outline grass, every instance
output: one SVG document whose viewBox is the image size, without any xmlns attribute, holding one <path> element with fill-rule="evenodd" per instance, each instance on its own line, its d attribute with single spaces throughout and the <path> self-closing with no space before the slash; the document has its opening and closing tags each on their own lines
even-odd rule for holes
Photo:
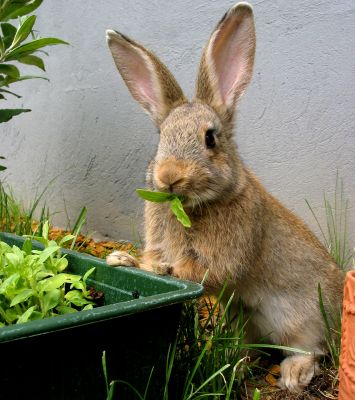
<svg viewBox="0 0 355 400">
<path fill-rule="evenodd" d="M 50 213 L 48 208 L 46 205 L 40 206 L 41 201 L 52 182 L 52 180 L 40 194 L 36 196 L 29 207 L 25 207 L 21 201 L 17 199 L 10 187 L 6 187 L 0 182 L 0 231 L 12 233 L 20 236 L 27 235 L 31 235 L 35 234 L 41 236 L 43 232 L 43 227 L 46 221 L 50 221 L 52 215 Z M 86 221 L 87 213 L 86 207 L 83 207 L 80 212 L 72 228 L 68 230 L 74 237 L 68 246 L 72 249 L 80 251 L 80 247 L 82 247 L 83 243 L 77 244 L 77 239 L 81 232 Z M 67 232 L 63 230 L 63 238 Z"/>
<path fill-rule="evenodd" d="M 207 318 L 201 323 L 198 310 L 201 306 L 201 302 L 197 300 L 186 303 L 183 308 L 183 312 L 178 333 L 174 342 L 170 345 L 166 359 L 165 378 L 162 383 L 162 390 L 160 395 L 149 393 L 149 386 L 151 379 L 154 379 L 154 369 L 151 370 L 144 393 L 139 393 L 131 383 L 120 380 L 109 381 L 106 366 L 106 353 L 103 354 L 102 364 L 107 392 L 107 400 L 120 397 L 120 385 L 128 386 L 136 396 L 137 400 L 145 400 L 149 398 L 155 398 L 163 400 L 194 400 L 208 398 L 231 400 L 237 398 L 241 393 L 241 383 L 251 372 L 252 363 L 244 351 L 248 348 L 243 343 L 245 323 L 242 312 L 233 317 L 231 310 L 231 305 L 234 297 L 233 293 L 222 313 L 218 311 L 220 303 L 225 291 L 224 287 L 215 303 L 209 303 L 207 297 L 205 306 L 208 311 Z M 254 399 L 260 399 L 260 392 L 255 389 Z"/>
<path fill-rule="evenodd" d="M 29 207 L 25 208 L 16 198 L 10 188 L 6 188 L 0 181 L 0 230 L 2 231 L 14 233 L 18 235 L 30 235 L 37 231 L 41 236 L 44 223 L 49 217 L 49 211 L 45 205 L 39 211 L 39 218 L 38 222 L 34 223 L 35 213 L 38 212 L 39 204 L 45 192 L 45 191 L 38 195 Z"/>
<path fill-rule="evenodd" d="M 337 173 L 333 200 L 329 200 L 325 194 L 323 197 L 323 203 L 325 211 L 326 221 L 326 227 L 322 226 L 318 217 L 307 199 L 306 202 L 316 222 L 321 234 L 324 244 L 340 268 L 345 271 L 351 268 L 354 256 L 353 249 L 349 247 L 348 238 L 348 227 L 349 205 L 347 197 L 346 199 L 343 181 Z"/>
<path fill-rule="evenodd" d="M 246 392 L 243 385 L 245 381 L 253 377 L 253 369 L 258 368 L 258 359 L 252 360 L 247 351 L 253 349 L 265 354 L 265 350 L 271 348 L 285 350 L 283 346 L 277 346 L 258 344 L 244 344 L 246 320 L 240 303 L 236 314 L 232 313 L 231 306 L 235 301 L 233 293 L 229 298 L 227 304 L 221 309 L 220 303 L 225 294 L 226 285 L 215 302 L 210 302 L 208 298 L 192 301 L 184 305 L 183 312 L 175 341 L 170 346 L 166 358 L 165 377 L 158 377 L 162 382 L 161 393 L 150 393 L 149 386 L 151 379 L 157 379 L 152 370 L 147 382 L 144 393 L 138 392 L 131 382 L 116 380 L 108 383 L 106 367 L 106 361 L 103 364 L 108 400 L 122 397 L 122 386 L 129 387 L 136 396 L 137 400 L 157 399 L 162 400 L 193 400 L 209 398 L 227 400 L 243 398 Z M 247 399 L 260 399 L 261 391 L 254 386 L 251 396 Z M 201 320 L 201 306 L 206 310 L 206 316 Z M 292 351 L 305 352 L 295 349 L 288 349 Z"/>
<path fill-rule="evenodd" d="M 324 227 L 321 223 L 310 203 L 306 199 L 306 202 L 318 226 L 324 243 L 330 253 L 340 268 L 344 271 L 349 270 L 354 262 L 354 253 L 348 242 L 348 226 L 349 204 L 345 194 L 343 181 L 337 173 L 333 199 L 331 201 L 324 193 L 324 198 L 323 202 L 325 211 L 326 222 Z M 329 351 L 330 366 L 336 370 L 339 368 L 340 345 L 341 333 L 341 316 L 342 310 L 335 309 L 326 311 L 324 306 L 322 290 L 318 285 L 319 304 L 325 326 L 327 347 Z"/>
</svg>

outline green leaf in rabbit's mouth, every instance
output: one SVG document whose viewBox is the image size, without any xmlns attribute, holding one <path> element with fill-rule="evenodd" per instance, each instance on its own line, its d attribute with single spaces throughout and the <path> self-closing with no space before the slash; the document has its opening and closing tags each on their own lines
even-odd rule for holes
<svg viewBox="0 0 355 400">
<path fill-rule="evenodd" d="M 151 191 L 143 189 L 135 189 L 138 195 L 145 200 L 153 202 L 170 202 L 170 206 L 171 210 L 174 214 L 178 220 L 184 227 L 189 228 L 191 227 L 191 222 L 183 207 L 182 202 L 184 199 L 184 197 L 169 193 Z"/>
</svg>

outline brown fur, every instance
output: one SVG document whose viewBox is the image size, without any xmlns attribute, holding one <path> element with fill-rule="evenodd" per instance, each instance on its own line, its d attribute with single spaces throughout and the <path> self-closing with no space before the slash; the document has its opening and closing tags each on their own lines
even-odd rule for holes
<svg viewBox="0 0 355 400">
<path fill-rule="evenodd" d="M 120 55 L 121 46 L 132 46 L 132 53 L 138 46 L 151 60 L 142 59 L 142 66 L 146 65 L 145 73 L 158 80 L 157 87 L 147 86 L 152 97 L 160 99 L 154 110 L 145 107 L 160 128 L 160 141 L 157 154 L 148 167 L 146 184 L 152 189 L 172 192 L 186 196 L 185 208 L 192 222 L 191 229 L 185 229 L 171 212 L 168 204 L 145 202 L 145 247 L 141 268 L 162 273 L 170 273 L 179 278 L 200 282 L 208 271 L 205 285 L 210 293 L 218 294 L 227 279 L 229 291 L 234 291 L 241 299 L 250 315 L 249 328 L 253 338 L 268 336 L 272 343 L 301 348 L 313 354 L 305 356 L 288 356 L 282 364 L 281 386 L 296 391 L 307 385 L 317 369 L 316 357 L 325 353 L 324 329 L 318 301 L 317 285 L 321 284 L 327 305 L 341 306 L 343 275 L 326 250 L 304 223 L 264 189 L 257 179 L 242 163 L 232 137 L 235 104 L 249 83 L 253 67 L 255 47 L 255 32 L 251 8 L 244 3 L 232 8 L 216 27 L 203 53 L 197 83 L 196 98 L 189 104 L 166 68 L 148 51 L 131 40 L 109 33 L 109 42 L 116 64 L 131 91 L 132 79 L 140 79 L 139 71 L 125 72 L 129 65 Z M 206 148 L 205 131 L 214 128 L 215 148 Z M 107 258 L 110 265 L 127 265 L 127 260 L 114 253 Z M 173 101 L 167 100 L 171 91 Z M 238 48 L 237 55 L 233 53 L 234 47 Z M 230 71 L 236 70 L 236 79 Z"/>
</svg>

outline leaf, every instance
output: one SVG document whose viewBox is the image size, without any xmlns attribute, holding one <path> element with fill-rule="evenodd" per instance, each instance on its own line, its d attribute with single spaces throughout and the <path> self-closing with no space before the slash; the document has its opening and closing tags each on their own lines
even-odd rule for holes
<svg viewBox="0 0 355 400">
<path fill-rule="evenodd" d="M 28 14 L 32 12 L 38 7 L 40 6 L 43 0 L 32 0 L 23 2 L 21 2 L 26 4 L 24 5 L 23 5 L 19 2 L 15 2 L 12 4 L 10 3 L 7 7 L 3 7 L 1 10 L 0 15 L 0 21 L 4 21 Z"/>
<path fill-rule="evenodd" d="M 260 400 L 261 398 L 261 394 L 260 390 L 256 388 L 253 395 L 253 400 Z"/>
<path fill-rule="evenodd" d="M 61 306 L 57 306 L 56 309 L 60 314 L 64 314 L 73 313 L 77 312 L 77 310 L 71 307 L 67 306 L 63 306 L 65 305 Z"/>
<path fill-rule="evenodd" d="M 19 316 L 16 310 L 11 308 L 10 308 L 5 311 L 6 320 L 9 321 L 11 323 L 16 320 L 17 320 Z"/>
<path fill-rule="evenodd" d="M 44 314 L 40 312 L 36 311 L 33 311 L 30 317 L 30 320 L 33 321 L 37 320 L 42 319 L 44 318 Z"/>
<path fill-rule="evenodd" d="M 15 116 L 25 112 L 29 112 L 32 110 L 28 109 L 0 109 L 0 123 L 7 122 Z"/>
<path fill-rule="evenodd" d="M 62 272 L 63 271 L 67 268 L 68 264 L 68 260 L 64 257 L 63 257 L 55 262 L 55 267 L 58 272 Z"/>
<path fill-rule="evenodd" d="M 74 237 L 72 243 L 70 247 L 71 251 L 74 248 L 76 241 L 77 238 L 82 228 L 82 227 L 86 220 L 87 212 L 87 208 L 85 207 L 83 207 L 76 221 L 72 230 L 73 234 L 74 232 Z"/>
<path fill-rule="evenodd" d="M 10 304 L 10 307 L 12 307 L 16 305 L 17 304 L 24 302 L 35 293 L 34 290 L 30 289 L 26 289 L 24 290 L 23 290 L 17 295 L 13 298 Z"/>
<path fill-rule="evenodd" d="M 63 245 L 64 244 L 69 241 L 73 239 L 76 236 L 72 235 L 67 235 L 65 236 L 60 240 L 59 245 L 60 246 L 62 247 Z"/>
<path fill-rule="evenodd" d="M 43 238 L 44 237 L 29 235 L 23 235 L 24 238 L 30 238 L 39 242 L 45 246 L 48 246 L 48 240 Z M 41 254 L 41 251 L 37 250 L 33 250 L 33 254 Z"/>
<path fill-rule="evenodd" d="M 0 64 L 0 73 L 3 74 L 7 75 L 14 78 L 19 78 L 20 76 L 20 72 L 16 66 L 9 64 Z"/>
<path fill-rule="evenodd" d="M 153 202 L 164 202 L 172 200 L 172 199 L 176 196 L 169 193 L 151 191 L 143 189 L 136 189 L 137 194 L 142 198 L 145 200 Z"/>
<path fill-rule="evenodd" d="M 86 281 L 89 276 L 95 271 L 95 267 L 94 267 L 90 269 L 84 274 L 83 279 L 84 284 L 86 284 Z"/>
<path fill-rule="evenodd" d="M 18 98 L 21 98 L 21 96 L 16 94 L 16 93 L 10 91 L 5 89 L 0 89 L 0 92 L 7 93 L 12 95 Z"/>
<path fill-rule="evenodd" d="M 42 237 L 47 240 L 48 240 L 49 227 L 49 223 L 47 219 L 43 225 L 42 232 Z"/>
<path fill-rule="evenodd" d="M 7 169 L 7 167 L 0 165 L 0 171 L 3 171 Z"/>
<path fill-rule="evenodd" d="M 48 271 L 39 271 L 35 276 L 36 280 L 39 281 L 50 276 L 54 276 L 54 274 Z"/>
<path fill-rule="evenodd" d="M 7 77 L 5 81 L 2 84 L 2 86 L 7 86 L 13 83 L 22 81 L 26 80 L 35 79 L 42 79 L 48 81 L 49 81 L 49 79 L 45 77 L 41 76 L 31 75 L 25 75 L 17 78 Z"/>
<path fill-rule="evenodd" d="M 65 283 L 72 283 L 77 282 L 82 278 L 78 275 L 77 275 L 61 273 L 51 277 L 38 282 L 37 287 L 39 291 L 44 292 L 50 291 L 56 289 L 60 287 Z"/>
<path fill-rule="evenodd" d="M 21 55 L 25 55 L 25 53 L 31 53 L 41 48 L 48 46 L 60 44 L 70 44 L 62 40 L 55 38 L 39 38 L 41 39 L 36 39 L 32 41 L 17 47 L 9 52 L 7 54 L 5 58 L 6 61 L 14 60 L 18 59 Z"/>
<path fill-rule="evenodd" d="M 22 249 L 27 255 L 30 255 L 32 251 L 32 241 L 28 238 L 27 237 L 23 244 Z"/>
<path fill-rule="evenodd" d="M 83 306 L 89 304 L 93 303 L 92 302 L 85 299 L 80 291 L 76 290 L 71 290 L 65 295 L 65 299 L 77 306 Z"/>
<path fill-rule="evenodd" d="M 16 323 L 18 324 L 27 322 L 31 316 L 36 306 L 31 306 L 33 307 L 28 308 L 18 319 Z"/>
<path fill-rule="evenodd" d="M 77 289 L 83 291 L 87 290 L 86 289 L 86 285 L 81 281 L 77 281 L 79 282 L 74 282 L 70 287 L 70 289 Z"/>
<path fill-rule="evenodd" d="M 10 247 L 7 243 L 3 242 L 0 241 L 0 249 L 2 253 L 11 252 L 12 250 L 11 245 Z"/>
<path fill-rule="evenodd" d="M 58 306 L 59 302 L 60 302 L 61 292 L 58 288 L 53 290 L 49 291 L 43 296 L 43 313 L 45 314 L 50 310 Z"/>
<path fill-rule="evenodd" d="M 0 293 L 5 293 L 9 286 L 14 285 L 15 285 L 20 278 L 20 274 L 18 273 L 17 273 L 10 275 L 0 286 Z"/>
<path fill-rule="evenodd" d="M 170 201 L 170 207 L 172 211 L 177 218 L 179 222 L 181 222 L 184 227 L 191 228 L 191 222 L 188 216 L 184 210 L 181 201 L 183 198 L 174 194 L 167 193 L 163 192 L 159 192 L 151 191 L 143 189 L 136 189 L 137 194 L 144 199 L 148 201 L 157 202 L 163 202 Z"/>
<path fill-rule="evenodd" d="M 11 45 L 11 48 L 15 48 L 18 44 L 22 43 L 28 37 L 32 30 L 34 24 L 36 20 L 36 16 L 35 15 L 31 15 L 24 18 L 21 24 L 18 28 L 14 37 L 13 41 Z"/>
<path fill-rule="evenodd" d="M 24 64 L 31 65 L 35 66 L 45 71 L 45 67 L 44 63 L 42 59 L 36 56 L 32 55 L 24 55 L 26 56 L 21 56 L 18 60 L 19 62 Z"/>
<path fill-rule="evenodd" d="M 184 227 L 189 228 L 191 227 L 191 222 L 188 216 L 184 210 L 181 201 L 178 197 L 175 197 L 175 198 L 171 200 L 170 205 L 172 212 L 174 213 L 178 220 Z"/>
<path fill-rule="evenodd" d="M 40 292 L 48 292 L 58 288 L 62 286 L 67 281 L 66 276 L 66 274 L 60 274 L 47 278 L 37 283 L 37 290 Z"/>
<path fill-rule="evenodd" d="M 55 246 L 51 246 L 46 248 L 42 251 L 40 252 L 39 261 L 39 262 L 43 263 L 44 262 L 51 256 L 59 250 L 60 250 L 60 247 L 56 245 Z"/>
<path fill-rule="evenodd" d="M 9 253 L 5 254 L 5 256 L 6 259 L 8 264 L 12 267 L 17 269 L 18 270 L 19 265 L 22 263 L 23 259 L 23 257 L 22 257 L 17 254 L 13 253 Z"/>
<path fill-rule="evenodd" d="M 3 34 L 4 38 L 3 39 L 5 48 L 9 48 L 10 47 L 17 30 L 16 27 L 9 23 L 1 23 L 1 27 Z"/>
</svg>

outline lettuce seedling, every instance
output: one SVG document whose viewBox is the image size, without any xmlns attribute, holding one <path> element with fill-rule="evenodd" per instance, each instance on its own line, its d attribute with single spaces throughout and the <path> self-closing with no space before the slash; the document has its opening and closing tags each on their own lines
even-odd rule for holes
<svg viewBox="0 0 355 400">
<path fill-rule="evenodd" d="M 4 242 L 0 241 L 0 326 L 20 323 L 93 308 L 94 303 L 86 286 L 86 281 L 95 268 L 88 270 L 83 277 L 64 272 L 68 265 L 65 255 L 61 255 L 60 248 L 64 243 L 73 239 L 73 235 L 66 235 L 58 244 L 48 238 L 49 225 L 47 221 L 43 227 L 43 234 L 39 237 L 27 237 L 21 249 L 16 246 L 10 246 Z M 33 250 L 31 239 L 35 239 L 45 245 L 43 250 Z"/>
<path fill-rule="evenodd" d="M 138 195 L 145 200 L 153 202 L 170 202 L 170 206 L 171 210 L 174 214 L 178 220 L 184 227 L 189 228 L 191 227 L 191 222 L 183 207 L 182 202 L 184 199 L 183 197 L 174 194 L 162 192 L 151 191 L 143 189 L 135 189 Z"/>
</svg>

